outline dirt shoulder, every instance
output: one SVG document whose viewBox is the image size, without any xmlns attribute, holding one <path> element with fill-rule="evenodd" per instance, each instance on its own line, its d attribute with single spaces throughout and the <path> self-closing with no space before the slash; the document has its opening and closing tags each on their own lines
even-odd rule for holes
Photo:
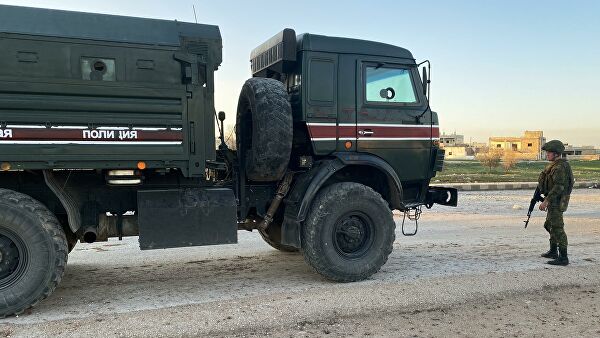
<svg viewBox="0 0 600 338">
<path fill-rule="evenodd" d="M 341 317 L 313 322 L 298 322 L 295 326 L 273 330 L 260 330 L 249 332 L 238 332 L 237 336 L 259 337 L 270 335 L 277 337 L 314 337 L 318 336 L 339 337 L 387 336 L 402 337 L 437 337 L 441 336 L 464 337 L 511 337 L 534 336 L 544 337 L 557 336 L 600 337 L 600 286 L 587 286 L 575 285 L 554 288 L 550 287 L 531 293 L 502 296 L 484 301 L 476 300 L 454 306 L 421 310 L 372 313 L 349 317 Z"/>
<path fill-rule="evenodd" d="M 446 335 L 461 336 L 504 336 L 569 334 L 580 336 L 596 336 L 600 326 L 598 315 L 600 284 L 600 264 L 590 264 L 581 266 L 554 267 L 528 271 L 427 279 L 405 284 L 375 284 L 370 281 L 323 290 L 306 290 L 302 292 L 272 294 L 265 297 L 253 297 L 225 302 L 214 302 L 111 315 L 99 315 L 78 319 L 59 320 L 25 325 L 7 324 L 0 326 L 0 333 L 5 336 L 26 337 L 46 336 L 61 337 L 84 336 L 166 337 L 179 336 L 320 336 L 324 335 L 343 336 L 415 336 L 420 337 Z"/>
</svg>

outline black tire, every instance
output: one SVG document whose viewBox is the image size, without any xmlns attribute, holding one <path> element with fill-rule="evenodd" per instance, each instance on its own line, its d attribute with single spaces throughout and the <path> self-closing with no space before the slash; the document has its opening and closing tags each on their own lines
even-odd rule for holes
<svg viewBox="0 0 600 338">
<path fill-rule="evenodd" d="M 59 283 L 64 273 L 67 262 L 67 242 L 64 231 L 55 216 L 42 204 L 29 196 L 10 190 L 0 189 L 0 242 L 2 254 L 0 265 L 4 271 L 0 271 L 0 318 L 10 315 L 17 315 L 36 304 L 50 295 Z"/>
<path fill-rule="evenodd" d="M 294 247 L 281 244 L 281 224 L 271 224 L 267 231 L 263 231 L 259 229 L 259 233 L 265 242 L 272 247 L 280 251 L 285 252 L 297 252 L 300 250 Z"/>
<path fill-rule="evenodd" d="M 242 88 L 238 102 L 236 136 L 237 147 L 239 155 L 244 159 L 246 176 L 250 181 L 272 182 L 281 179 L 285 173 L 289 162 L 292 147 L 293 129 L 293 123 L 291 107 L 287 97 L 287 92 L 283 84 L 277 80 L 265 78 L 251 78 L 246 81 Z"/>
<path fill-rule="evenodd" d="M 395 224 L 392 213 L 387 203 L 379 194 L 369 187 L 358 183 L 344 182 L 330 185 L 322 189 L 315 198 L 313 202 L 302 230 L 302 251 L 306 262 L 320 274 L 329 279 L 341 282 L 349 282 L 363 280 L 377 272 L 386 261 L 392 250 L 395 237 Z"/>
</svg>

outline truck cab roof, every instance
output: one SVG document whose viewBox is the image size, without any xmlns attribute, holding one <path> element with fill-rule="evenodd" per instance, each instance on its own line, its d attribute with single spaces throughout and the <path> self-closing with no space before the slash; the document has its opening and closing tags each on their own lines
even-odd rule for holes
<svg viewBox="0 0 600 338">
<path fill-rule="evenodd" d="M 287 73 L 293 71 L 297 64 L 297 58 L 301 52 L 320 52 L 340 54 L 352 54 L 403 59 L 406 64 L 415 64 L 414 58 L 410 51 L 404 48 L 379 42 L 348 38 L 327 36 L 307 33 L 297 35 L 293 29 L 286 28 L 252 50 L 250 56 L 251 68 L 253 76 L 263 76 L 270 77 L 269 74 L 276 73 Z"/>
<path fill-rule="evenodd" d="M 379 42 L 348 38 L 335 37 L 305 33 L 297 36 L 297 51 L 313 51 L 346 54 L 355 54 L 372 55 L 399 58 L 411 60 L 414 62 L 414 58 L 409 50 L 396 46 Z"/>
</svg>

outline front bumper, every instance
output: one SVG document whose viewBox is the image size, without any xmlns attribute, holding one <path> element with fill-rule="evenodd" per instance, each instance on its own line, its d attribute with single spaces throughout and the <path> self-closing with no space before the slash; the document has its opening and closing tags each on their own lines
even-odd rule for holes
<svg viewBox="0 0 600 338">
<path fill-rule="evenodd" d="M 425 207 L 431 208 L 434 204 L 438 204 L 448 206 L 456 207 L 458 202 L 458 190 L 455 188 L 439 187 L 435 186 L 435 187 L 430 186 L 427 193 L 426 198 L 426 202 Z"/>
</svg>

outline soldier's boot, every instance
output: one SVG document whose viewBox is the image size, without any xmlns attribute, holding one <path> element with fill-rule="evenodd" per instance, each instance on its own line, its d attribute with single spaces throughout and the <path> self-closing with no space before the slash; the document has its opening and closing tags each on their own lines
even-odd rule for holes
<svg viewBox="0 0 600 338">
<path fill-rule="evenodd" d="M 550 247 L 549 251 L 546 252 L 541 255 L 541 257 L 545 258 L 556 259 L 559 257 L 558 249 L 558 245 L 557 244 L 550 241 Z"/>
<path fill-rule="evenodd" d="M 551 265 L 556 265 L 565 266 L 569 264 L 569 261 L 567 252 L 567 248 L 559 248 L 559 253 L 560 251 L 559 257 L 551 261 L 546 262 Z"/>
</svg>

